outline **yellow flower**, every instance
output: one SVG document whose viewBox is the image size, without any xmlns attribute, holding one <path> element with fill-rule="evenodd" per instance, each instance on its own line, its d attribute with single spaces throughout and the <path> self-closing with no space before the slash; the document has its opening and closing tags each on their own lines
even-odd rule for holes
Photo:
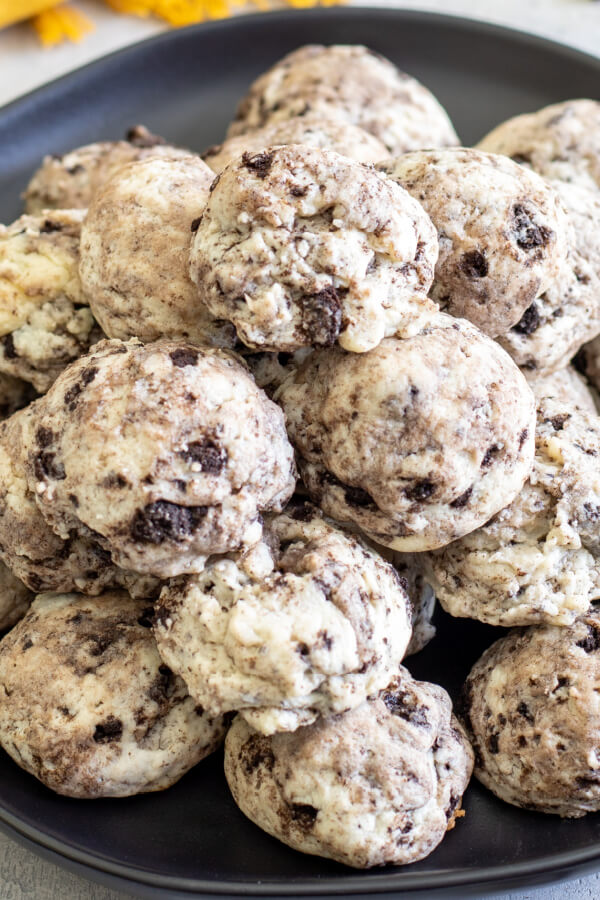
<svg viewBox="0 0 600 900">
<path fill-rule="evenodd" d="M 92 22 L 75 8 L 56 0 L 0 0 L 0 28 L 27 19 L 31 20 L 44 46 L 51 46 L 65 39 L 77 41 L 94 28 Z M 249 2 L 259 9 L 264 10 L 269 8 L 272 0 L 104 0 L 116 12 L 143 17 L 153 15 L 162 19 L 175 28 L 203 21 L 208 18 L 223 18 L 230 15 L 233 7 L 245 6 Z M 321 5 L 332 5 L 345 0 L 286 0 L 290 5 L 299 8 Z"/>
</svg>

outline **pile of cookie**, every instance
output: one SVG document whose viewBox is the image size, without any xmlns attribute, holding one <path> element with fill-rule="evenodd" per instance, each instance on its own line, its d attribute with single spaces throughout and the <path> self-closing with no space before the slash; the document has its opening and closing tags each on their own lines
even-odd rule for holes
<svg viewBox="0 0 600 900">
<path fill-rule="evenodd" d="M 200 156 L 173 146 L 138 125 L 122 141 L 94 144 L 45 160 L 25 192 L 25 215 L 0 231 L 0 623 L 0 744 L 18 764 L 55 791 L 73 797 L 117 797 L 167 788 L 225 741 L 225 773 L 235 801 L 251 821 L 290 846 L 356 867 L 409 863 L 427 856 L 455 824 L 472 770 L 495 794 L 518 806 L 575 817 L 600 807 L 600 762 L 596 742 L 600 669 L 600 511 L 600 426 L 594 389 L 600 382 L 600 256 L 600 103 L 581 99 L 505 122 L 473 148 L 462 148 L 446 113 L 426 88 L 365 47 L 308 45 L 288 55 L 251 86 L 223 143 Z M 458 718 L 443 687 L 414 680 L 402 661 L 431 640 L 434 594 L 449 614 L 516 628 L 489 648 L 467 679 Z"/>
</svg>

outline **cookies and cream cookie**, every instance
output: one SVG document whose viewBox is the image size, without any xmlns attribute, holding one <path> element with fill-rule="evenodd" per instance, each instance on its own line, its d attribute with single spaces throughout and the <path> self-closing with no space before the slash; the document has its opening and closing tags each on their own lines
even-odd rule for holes
<svg viewBox="0 0 600 900">
<path fill-rule="evenodd" d="M 425 147 L 443 147 L 458 144 L 458 139 L 446 112 L 430 91 L 418 81 L 398 69 L 386 58 L 361 45 L 306 45 L 291 52 L 255 81 L 239 105 L 236 116 L 229 129 L 228 137 L 248 132 L 274 122 L 316 114 L 358 125 L 384 143 L 390 156 Z"/>
<path fill-rule="evenodd" d="M 128 132 L 125 140 L 99 142 L 74 149 L 62 155 L 49 155 L 44 157 L 42 164 L 31 179 L 23 196 L 27 213 L 39 214 L 45 209 L 86 209 L 101 186 L 121 167 L 136 160 L 164 156 L 182 158 L 189 156 L 189 152 L 170 145 L 162 138 L 150 132 L 143 126 L 135 126 Z"/>
<path fill-rule="evenodd" d="M 503 334 L 520 321 L 525 311 L 539 295 L 556 283 L 564 268 L 571 236 L 568 218 L 555 191 L 538 175 L 501 156 L 465 148 L 416 151 L 379 164 L 378 168 L 404 188 L 421 203 L 437 228 L 439 243 L 439 253 L 431 294 L 443 310 L 471 321 L 492 337 Z"/>
<path fill-rule="evenodd" d="M 552 399 L 558 401 L 569 411 L 574 407 L 578 407 L 581 411 L 593 415 L 597 414 L 598 408 L 593 389 L 588 382 L 577 370 L 574 366 L 570 365 L 551 374 L 541 375 L 524 370 L 525 375 L 537 401 Z"/>
<path fill-rule="evenodd" d="M 164 587 L 157 610 L 155 630 L 159 650 L 166 663 L 184 679 L 193 698 L 213 715 L 236 710 L 262 734 L 287 731 L 359 705 L 368 696 L 384 688 L 404 656 L 411 634 L 411 607 L 404 583 L 393 568 L 358 538 L 327 522 L 313 506 L 297 503 L 266 523 L 264 542 L 244 556 L 209 561 L 203 572 Z"/>
<path fill-rule="evenodd" d="M 556 179 L 597 191 L 600 187 L 600 101 L 587 99 L 576 99 L 554 104 L 537 111 L 516 116 L 500 124 L 483 138 L 478 145 L 481 150 L 502 154 L 550 179 Z"/>
<path fill-rule="evenodd" d="M 294 351 L 302 347 L 336 345 L 361 353 L 377 345 L 386 335 L 413 333 L 436 308 L 427 298 L 437 254 L 437 238 L 434 227 L 420 205 L 404 190 L 370 168 L 329 151 L 296 144 L 247 155 L 225 169 L 215 182 L 193 242 L 189 270 L 198 287 L 199 296 L 213 316 L 232 322 L 241 340 L 249 347 L 270 351 Z"/>
<path fill-rule="evenodd" d="M 583 344 L 596 336 L 600 331 L 600 192 L 591 191 L 576 184 L 565 184 L 555 181 L 553 185 L 570 220 L 573 236 L 568 250 L 567 263 L 561 276 L 525 310 L 519 322 L 503 335 L 498 340 L 520 367 L 539 374 L 549 373 L 564 368 Z"/>
<path fill-rule="evenodd" d="M 232 355 L 187 343 L 166 340 L 148 344 L 105 340 L 67 369 L 37 405 L 27 471 L 43 516 L 63 538 L 74 532 L 92 537 L 108 550 L 116 565 L 161 578 L 202 570 L 206 556 L 253 544 L 261 538 L 261 513 L 280 510 L 293 492 L 295 481 L 293 452 L 286 435 L 282 412 L 256 385 L 250 374 Z"/>
<path fill-rule="evenodd" d="M 225 773 L 236 804 L 256 825 L 296 850 L 333 859 L 357 869 L 386 864 L 405 865 L 424 858 L 439 844 L 461 814 L 460 805 L 473 768 L 473 754 L 463 731 L 453 714 L 449 696 L 440 686 L 413 680 L 407 670 L 402 668 L 385 690 L 349 712 L 316 722 L 291 734 L 260 735 L 239 715 L 234 721 L 225 743 Z"/>
<path fill-rule="evenodd" d="M 517 498 L 476 531 L 425 557 L 429 579 L 442 606 L 452 615 L 479 619 L 490 624 L 507 626 L 543 623 L 566 625 L 588 609 L 591 602 L 600 598 L 600 473 L 597 462 L 600 457 L 600 417 L 571 403 L 551 397 L 539 402 L 536 435 L 536 454 L 532 472 Z"/>
<path fill-rule="evenodd" d="M 546 625 L 513 630 L 489 648 L 471 670 L 463 691 L 462 714 L 476 757 L 475 773 L 478 779 L 502 800 L 522 808 L 574 818 L 600 810 L 600 766 L 597 753 L 600 718 L 598 703 L 598 684 L 600 676 L 600 612 L 592 610 L 565 627 Z"/>
<path fill-rule="evenodd" d="M 80 272 L 82 288 L 98 321 L 107 336 L 122 339 L 136 337 L 144 341 L 153 341 L 162 337 L 188 339 L 212 346 L 229 347 L 235 343 L 235 330 L 226 322 L 215 322 L 197 298 L 195 289 L 187 273 L 190 243 L 205 206 L 214 174 L 199 157 L 185 156 L 180 158 L 152 157 L 137 161 L 118 171 L 95 195 L 91 202 L 82 230 Z"/>
<path fill-rule="evenodd" d="M 167 788 L 221 744 L 226 728 L 223 719 L 210 717 L 191 699 L 182 680 L 172 673 L 159 657 L 151 629 L 152 607 L 145 599 L 134 600 L 123 592 L 108 592 L 94 599 L 75 594 L 39 595 L 24 617 L 0 643 L 0 681 L 5 689 L 0 711 L 0 744 L 16 763 L 58 793 L 77 798 L 122 797 Z"/>
<path fill-rule="evenodd" d="M 439 314 L 431 326 L 408 340 L 389 338 L 367 354 L 349 354 L 340 349 L 314 352 L 274 395 L 285 411 L 289 437 L 296 449 L 302 478 L 311 496 L 329 516 L 341 522 L 352 522 L 377 543 L 405 552 L 438 548 L 477 528 L 516 497 L 533 463 L 535 419 L 534 398 L 521 372 L 499 346 L 467 322 Z"/>
<path fill-rule="evenodd" d="M 87 351 L 90 345 L 102 337 L 82 290 L 78 272 L 81 225 L 85 214 L 83 210 L 54 210 L 37 216 L 23 216 L 8 227 L 0 226 L 0 371 L 31 383 L 37 391 L 44 392 L 66 365 Z"/>
</svg>

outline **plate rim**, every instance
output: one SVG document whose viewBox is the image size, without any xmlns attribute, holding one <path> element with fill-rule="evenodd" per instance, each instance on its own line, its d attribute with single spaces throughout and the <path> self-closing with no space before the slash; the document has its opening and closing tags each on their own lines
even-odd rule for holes
<svg viewBox="0 0 600 900">
<path fill-rule="evenodd" d="M 4 808 L 0 797 L 0 830 L 29 847 L 33 845 L 65 862 L 142 887 L 161 888 L 190 896 L 304 897 L 404 893 L 411 891 L 436 891 L 479 886 L 482 890 L 530 883 L 540 876 L 565 876 L 565 871 L 585 867 L 589 869 L 594 861 L 600 862 L 600 840 L 588 846 L 524 862 L 508 863 L 472 869 L 443 870 L 437 873 L 412 872 L 410 866 L 391 867 L 373 883 L 367 883 L 360 877 L 364 872 L 349 869 L 347 875 L 305 878 L 301 882 L 277 880 L 269 881 L 214 881 L 164 875 L 143 870 L 132 864 L 119 863 L 100 854 L 70 845 L 23 821 Z M 80 80 L 101 77 L 104 69 L 134 57 L 148 48 L 176 43 L 180 36 L 208 35 L 246 27 L 253 29 L 276 28 L 279 22 L 297 18 L 305 22 L 310 16 L 317 25 L 319 19 L 391 19 L 422 24 L 432 22 L 439 26 L 473 33 L 561 56 L 564 63 L 579 62 L 597 70 L 600 77 L 600 57 L 561 42 L 517 28 L 461 15 L 424 10 L 376 6 L 328 7 L 304 9 L 286 9 L 232 16 L 228 19 L 208 21 L 176 30 L 168 30 L 115 50 L 42 85 L 0 107 L 0 127 L 10 126 L 10 116 L 20 113 L 21 107 L 42 102 Z"/>
</svg>

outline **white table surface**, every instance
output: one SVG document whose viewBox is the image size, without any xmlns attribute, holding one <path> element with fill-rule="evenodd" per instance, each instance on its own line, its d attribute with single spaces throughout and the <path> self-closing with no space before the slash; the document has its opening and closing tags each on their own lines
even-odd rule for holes
<svg viewBox="0 0 600 900">
<path fill-rule="evenodd" d="M 76 0 L 76 5 L 96 21 L 96 31 L 79 44 L 68 44 L 41 51 L 36 38 L 27 26 L 15 26 L 0 33 L 0 106 L 44 83 L 107 53 L 164 30 L 164 26 L 156 20 L 117 16 L 93 0 Z M 393 0 L 364 0 L 359 4 L 429 10 L 473 17 L 506 25 L 564 42 L 600 57 L 600 0 L 467 0 L 428 0 L 397 2 Z M 0 834 L 0 900 L 122 900 L 126 895 L 87 882 L 41 859 Z M 525 891 L 507 895 L 508 900 L 598 900 L 600 896 L 600 873 L 553 887 Z"/>
</svg>

